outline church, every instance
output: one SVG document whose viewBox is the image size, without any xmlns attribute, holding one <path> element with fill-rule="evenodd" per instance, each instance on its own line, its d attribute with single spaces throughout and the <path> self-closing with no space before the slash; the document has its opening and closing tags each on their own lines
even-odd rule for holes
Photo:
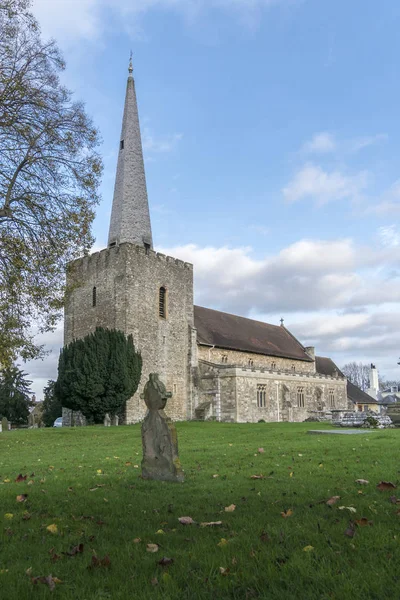
<svg viewBox="0 0 400 600">
<path fill-rule="evenodd" d="M 64 345 L 95 331 L 96 327 L 115 328 L 133 336 L 135 346 L 141 353 L 143 361 L 142 375 L 138 390 L 126 404 L 123 421 L 128 424 L 144 419 L 146 408 L 140 396 L 150 372 L 156 372 L 172 394 L 165 411 L 173 420 L 210 419 L 227 422 L 290 421 L 305 421 L 313 412 L 348 408 L 347 381 L 330 359 L 316 356 L 314 347 L 304 347 L 283 324 L 274 325 L 193 305 L 193 264 L 154 251 L 132 60 L 129 67 L 112 208 L 107 248 L 69 263 L 67 271 L 67 283 L 71 290 L 65 305 Z M 63 408 L 63 425 L 71 424 L 72 412 Z M 79 415 L 74 415 L 74 422 L 79 422 Z"/>
</svg>

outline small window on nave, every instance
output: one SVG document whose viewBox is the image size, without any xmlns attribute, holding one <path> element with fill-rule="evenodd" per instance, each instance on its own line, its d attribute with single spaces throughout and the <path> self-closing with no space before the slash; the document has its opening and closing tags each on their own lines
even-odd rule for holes
<svg viewBox="0 0 400 600">
<path fill-rule="evenodd" d="M 299 408 L 303 408 L 305 405 L 305 401 L 304 388 L 302 387 L 298 387 L 297 390 L 297 405 Z"/>
<path fill-rule="evenodd" d="M 165 287 L 160 287 L 159 292 L 159 316 L 162 318 L 166 319 L 166 313 L 167 315 L 166 306 L 166 299 L 167 291 Z"/>
<path fill-rule="evenodd" d="M 265 408 L 266 406 L 266 389 L 267 389 L 265 384 L 257 384 L 257 407 L 261 408 Z"/>
<path fill-rule="evenodd" d="M 333 389 L 329 389 L 328 396 L 329 402 L 329 406 L 332 408 L 336 407 L 335 406 L 335 396 L 334 391 Z"/>
</svg>

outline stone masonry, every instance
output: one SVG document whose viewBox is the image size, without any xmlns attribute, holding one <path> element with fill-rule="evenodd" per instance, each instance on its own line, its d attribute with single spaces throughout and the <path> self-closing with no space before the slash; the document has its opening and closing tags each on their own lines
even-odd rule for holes
<svg viewBox="0 0 400 600">
<path fill-rule="evenodd" d="M 176 420 L 191 418 L 192 410 L 191 355 L 195 354 L 193 328 L 193 268 L 191 264 L 148 250 L 141 246 L 125 243 L 74 261 L 69 267 L 68 282 L 73 288 L 65 307 L 65 331 L 64 344 L 93 332 L 96 327 L 115 328 L 133 336 L 135 347 L 142 353 L 143 363 L 141 382 L 135 396 L 127 403 L 125 423 L 132 423 L 143 419 L 146 409 L 139 396 L 151 372 L 157 372 L 173 395 L 167 406 L 166 414 Z M 166 288 L 166 319 L 159 316 L 159 287 Z M 93 306 L 93 288 L 96 288 L 96 306 Z"/>
</svg>

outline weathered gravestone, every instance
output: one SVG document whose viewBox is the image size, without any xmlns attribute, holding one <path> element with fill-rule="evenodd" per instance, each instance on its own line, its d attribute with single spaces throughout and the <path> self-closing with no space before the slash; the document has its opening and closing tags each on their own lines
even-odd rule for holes
<svg viewBox="0 0 400 600">
<path fill-rule="evenodd" d="M 175 426 L 167 417 L 164 410 L 167 400 L 173 395 L 166 390 L 164 383 L 160 381 L 158 374 L 152 372 L 141 396 L 145 401 L 148 411 L 142 426 L 142 443 L 143 447 L 142 472 L 142 478 L 175 482 L 183 482 L 184 478 L 178 454 L 177 434 Z"/>
<path fill-rule="evenodd" d="M 104 426 L 111 426 L 111 421 L 110 417 L 108 413 L 106 413 L 104 417 Z"/>
<path fill-rule="evenodd" d="M 2 417 L 1 423 L 2 425 L 2 431 L 4 432 L 9 430 L 9 425 L 7 417 Z"/>
<path fill-rule="evenodd" d="M 111 425 L 114 426 L 118 426 L 119 424 L 119 416 L 117 415 L 113 415 L 111 419 Z"/>
</svg>

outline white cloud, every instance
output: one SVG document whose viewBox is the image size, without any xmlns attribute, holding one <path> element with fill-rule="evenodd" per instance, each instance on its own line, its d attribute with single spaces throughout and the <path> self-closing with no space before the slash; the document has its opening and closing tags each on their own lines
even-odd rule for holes
<svg viewBox="0 0 400 600">
<path fill-rule="evenodd" d="M 304 166 L 297 172 L 289 183 L 283 190 L 283 195 L 287 201 L 292 202 L 308 198 L 313 200 L 318 204 L 323 204 L 335 200 L 347 199 L 356 200 L 367 185 L 367 172 L 361 172 L 355 175 L 346 175 L 338 171 L 324 171 L 320 166 L 310 163 Z"/>
<path fill-rule="evenodd" d="M 349 149 L 353 152 L 357 152 L 363 149 L 376 144 L 384 142 L 388 140 L 388 134 L 375 134 L 377 135 L 360 137 L 349 141 L 348 144 Z"/>
<path fill-rule="evenodd" d="M 189 19 L 193 22 L 198 14 L 214 9 L 225 10 L 229 15 L 234 12 L 242 16 L 258 14 L 260 10 L 277 5 L 289 6 L 295 4 L 301 0 L 33 0 L 33 10 L 41 25 L 45 36 L 53 36 L 64 42 L 78 39 L 87 40 L 98 40 L 111 25 L 129 29 L 134 32 L 139 32 L 138 20 L 141 15 L 154 10 L 175 12 Z M 112 14 L 112 19 L 103 17 L 106 11 Z"/>
<path fill-rule="evenodd" d="M 400 230 L 396 225 L 392 224 L 392 225 L 378 228 L 378 235 L 383 245 L 391 248 L 400 246 Z"/>
<path fill-rule="evenodd" d="M 303 145 L 303 151 L 309 153 L 325 153 L 332 152 L 336 147 L 336 141 L 333 135 L 328 132 L 321 132 L 315 134 L 312 139 L 307 142 Z"/>
</svg>

